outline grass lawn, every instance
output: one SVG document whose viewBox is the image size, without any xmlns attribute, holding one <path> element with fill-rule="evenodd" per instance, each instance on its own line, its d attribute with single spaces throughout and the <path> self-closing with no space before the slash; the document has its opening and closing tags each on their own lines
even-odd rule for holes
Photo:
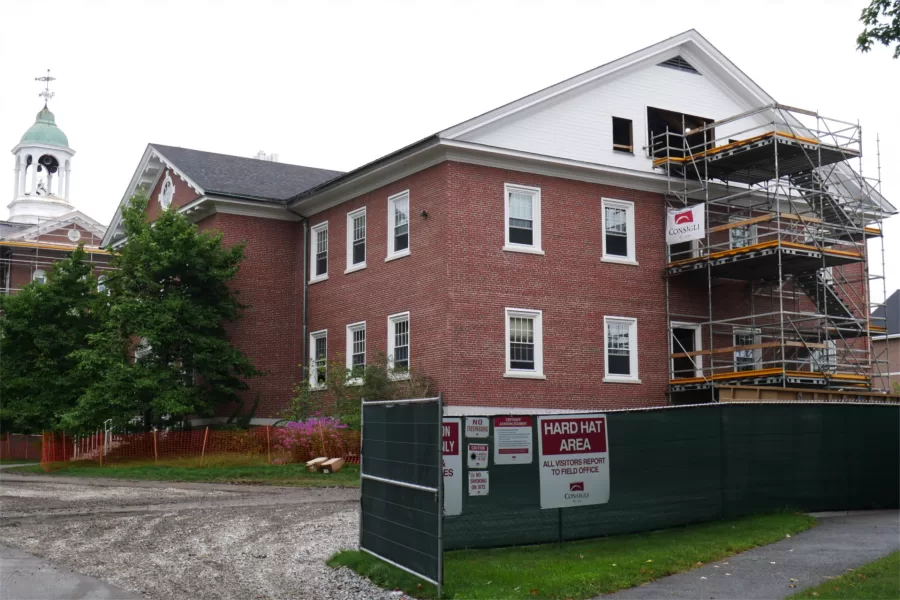
<svg viewBox="0 0 900 600">
<path fill-rule="evenodd" d="M 0 459 L 0 465 L 16 464 L 20 464 L 39 463 L 41 459 Z"/>
<path fill-rule="evenodd" d="M 900 552 L 895 552 L 887 556 L 814 587 L 790 596 L 791 599 L 804 598 L 834 599 L 857 600 L 861 599 L 872 600 L 897 600 L 900 596 Z"/>
<path fill-rule="evenodd" d="M 631 587 L 668 575 L 684 571 L 759 546 L 778 541 L 813 526 L 816 519 L 804 514 L 779 513 L 682 527 L 647 533 L 625 535 L 574 542 L 483 550 L 452 551 L 445 554 L 444 571 L 444 597 L 462 599 L 567 598 L 582 599 Z M 398 589 L 421 598 L 435 598 L 434 587 L 380 560 L 358 551 L 344 551 L 333 556 L 328 562 L 331 567 L 348 566 L 385 588 Z"/>
<path fill-rule="evenodd" d="M 200 467 L 199 458 L 161 460 L 157 463 L 150 461 L 115 463 L 101 467 L 94 461 L 53 463 L 49 472 L 45 472 L 40 465 L 7 469 L 8 473 L 31 473 L 67 476 L 169 481 L 248 484 L 263 484 L 285 486 L 326 487 L 359 487 L 359 466 L 347 464 L 335 474 L 308 473 L 303 464 L 272 465 L 258 459 L 250 460 L 221 459 L 216 457 L 206 457 L 204 466 Z"/>
</svg>

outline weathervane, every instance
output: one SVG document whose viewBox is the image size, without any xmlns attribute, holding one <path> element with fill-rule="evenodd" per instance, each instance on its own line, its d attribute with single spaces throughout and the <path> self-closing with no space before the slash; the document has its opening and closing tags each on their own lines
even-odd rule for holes
<svg viewBox="0 0 900 600">
<path fill-rule="evenodd" d="M 45 108 L 47 108 L 47 104 L 48 100 L 54 97 L 55 93 L 49 90 L 49 83 L 57 78 L 50 76 L 50 69 L 48 69 L 46 76 L 35 78 L 36 81 L 40 81 L 45 82 L 45 89 L 39 93 L 39 97 L 44 98 L 45 102 Z"/>
</svg>

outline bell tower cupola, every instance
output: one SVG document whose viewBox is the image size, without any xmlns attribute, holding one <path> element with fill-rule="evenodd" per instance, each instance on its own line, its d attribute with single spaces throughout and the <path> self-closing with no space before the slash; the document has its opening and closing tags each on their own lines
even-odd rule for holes
<svg viewBox="0 0 900 600">
<path fill-rule="evenodd" d="M 9 220 L 13 222 L 37 224 L 44 220 L 54 219 L 74 210 L 70 197 L 71 160 L 75 153 L 69 146 L 67 136 L 57 127 L 54 114 L 48 109 L 48 102 L 55 94 L 50 91 L 50 82 L 55 80 L 48 70 L 46 75 L 35 79 L 46 84 L 39 96 L 44 99 L 44 106 L 37 115 L 34 123 L 24 134 L 12 151 L 15 162 L 14 192 L 12 201 L 8 206 L 10 213 Z"/>
</svg>

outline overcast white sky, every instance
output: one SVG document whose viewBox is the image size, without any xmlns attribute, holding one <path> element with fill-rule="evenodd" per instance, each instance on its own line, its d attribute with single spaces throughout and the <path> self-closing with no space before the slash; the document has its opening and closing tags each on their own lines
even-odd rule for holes
<svg viewBox="0 0 900 600">
<path fill-rule="evenodd" d="M 51 68 L 57 95 L 50 106 L 77 153 L 73 161 L 71 191 L 76 207 L 106 224 L 110 220 L 147 143 L 154 142 L 251 157 L 258 150 L 279 153 L 281 161 L 346 171 L 458 122 L 690 28 L 696 29 L 781 103 L 820 111 L 824 115 L 863 124 L 866 175 L 876 175 L 875 134 L 880 134 L 884 195 L 900 207 L 900 65 L 883 46 L 864 56 L 855 50 L 859 13 L 869 0 L 671 2 L 667 1 L 519 2 L 346 2 L 150 0 L 0 1 L 0 144 L 12 149 L 42 107 L 35 78 Z M 887 225 L 888 290 L 900 287 L 900 215 Z M 7 168 L 0 168 L 0 218 L 6 218 L 13 187 L 13 157 L 9 153 Z"/>
</svg>

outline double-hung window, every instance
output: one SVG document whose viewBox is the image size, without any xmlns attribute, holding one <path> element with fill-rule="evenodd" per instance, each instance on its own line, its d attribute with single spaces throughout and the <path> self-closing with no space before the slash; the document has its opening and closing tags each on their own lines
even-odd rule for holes
<svg viewBox="0 0 900 600">
<path fill-rule="evenodd" d="M 747 247 L 757 243 L 757 228 L 756 224 L 750 224 L 748 225 L 734 225 L 729 230 L 730 249 Z M 733 218 L 729 220 L 732 224 L 747 220 L 742 218 Z"/>
<path fill-rule="evenodd" d="M 541 190 L 537 188 L 510 184 L 505 184 L 505 243 L 504 250 L 543 254 L 541 246 Z"/>
<path fill-rule="evenodd" d="M 311 262 L 311 274 L 310 283 L 328 279 L 328 225 L 327 221 L 311 228 L 310 246 Z"/>
<path fill-rule="evenodd" d="M 543 366 L 542 337 L 542 311 L 522 309 L 506 308 L 506 364 L 505 377 L 531 378 L 544 379 Z"/>
<path fill-rule="evenodd" d="M 310 366 L 309 377 L 310 387 L 316 389 L 320 389 L 325 387 L 327 379 L 327 329 L 310 333 Z"/>
<path fill-rule="evenodd" d="M 347 325 L 346 346 L 346 357 L 350 383 L 360 383 L 366 367 L 366 322 L 359 322 Z"/>
<path fill-rule="evenodd" d="M 603 228 L 602 251 L 602 261 L 617 262 L 629 264 L 637 264 L 635 250 L 634 202 L 602 198 L 601 204 Z"/>
<path fill-rule="evenodd" d="M 45 284 L 47 281 L 47 277 L 45 271 L 41 269 L 36 269 L 33 274 L 32 281 L 39 284 Z"/>
<path fill-rule="evenodd" d="M 366 267 L 366 231 L 367 225 L 366 212 L 366 208 L 364 207 L 347 214 L 347 259 L 346 272 L 357 270 Z"/>
<path fill-rule="evenodd" d="M 735 328 L 733 334 L 733 345 L 735 349 L 733 353 L 735 371 L 749 371 L 757 369 L 761 367 L 762 357 L 762 349 L 754 346 L 759 346 L 761 338 L 760 329 L 743 329 Z M 742 347 L 749 347 L 745 349 Z"/>
<path fill-rule="evenodd" d="M 605 382 L 639 383 L 638 370 L 637 320 L 633 318 L 604 316 L 605 347 Z"/>
<path fill-rule="evenodd" d="M 408 374 L 410 366 L 410 316 L 409 312 L 399 313 L 388 317 L 388 338 L 387 342 L 389 365 L 394 375 L 402 377 Z"/>
<path fill-rule="evenodd" d="M 410 215 L 409 190 L 388 197 L 388 237 L 386 261 L 406 256 L 410 253 Z"/>
</svg>

